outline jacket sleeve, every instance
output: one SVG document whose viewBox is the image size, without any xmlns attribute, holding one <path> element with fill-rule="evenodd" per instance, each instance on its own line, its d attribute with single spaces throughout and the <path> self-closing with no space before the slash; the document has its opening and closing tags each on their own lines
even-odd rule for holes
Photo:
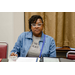
<svg viewBox="0 0 75 75">
<path fill-rule="evenodd" d="M 22 43 L 22 33 L 18 38 L 18 39 L 10 53 L 10 55 L 13 51 L 15 53 L 16 51 L 16 55 L 17 53 L 19 58 L 20 54 L 20 51 Z"/>
<path fill-rule="evenodd" d="M 50 47 L 50 53 L 49 57 L 56 57 L 56 47 L 54 39 L 52 37 Z"/>
</svg>

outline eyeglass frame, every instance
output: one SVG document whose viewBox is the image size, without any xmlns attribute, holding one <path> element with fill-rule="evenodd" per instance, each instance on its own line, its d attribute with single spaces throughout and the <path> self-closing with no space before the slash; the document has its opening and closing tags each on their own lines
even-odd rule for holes
<svg viewBox="0 0 75 75">
<path fill-rule="evenodd" d="M 43 23 L 40 23 L 36 24 L 34 23 L 30 24 L 34 27 L 36 27 L 36 26 L 39 27 L 41 27 Z M 40 24 L 42 24 L 40 26 L 37 24 Z M 32 25 L 34 24 L 36 25 L 34 26 Z"/>
</svg>

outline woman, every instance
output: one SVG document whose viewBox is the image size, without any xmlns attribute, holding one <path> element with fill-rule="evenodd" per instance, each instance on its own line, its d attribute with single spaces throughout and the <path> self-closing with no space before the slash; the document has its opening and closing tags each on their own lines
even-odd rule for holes
<svg viewBox="0 0 75 75">
<path fill-rule="evenodd" d="M 14 47 L 13 50 L 12 50 L 10 55 L 12 56 L 25 57 L 42 57 L 40 56 L 45 57 L 56 57 L 56 48 L 54 39 L 50 36 L 46 35 L 42 32 L 44 24 L 43 25 L 43 20 L 41 16 L 37 15 L 33 15 L 29 20 L 29 27 L 30 31 L 28 32 L 23 32 L 18 38 L 17 42 L 16 42 Z"/>
</svg>

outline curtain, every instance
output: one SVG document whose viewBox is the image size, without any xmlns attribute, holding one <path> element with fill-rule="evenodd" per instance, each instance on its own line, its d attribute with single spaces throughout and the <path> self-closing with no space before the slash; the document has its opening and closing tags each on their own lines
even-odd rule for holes
<svg viewBox="0 0 75 75">
<path fill-rule="evenodd" d="M 64 45 L 69 45 L 67 46 L 74 47 L 75 49 L 75 12 L 65 12 L 65 25 L 64 30 L 65 28 L 64 33 Z"/>
<path fill-rule="evenodd" d="M 46 12 L 45 15 L 45 34 L 46 34 L 53 37 L 55 40 L 56 46 L 58 47 L 62 47 L 63 45 L 63 30 L 64 22 L 63 17 L 64 19 L 64 13 L 62 12 Z"/>
<path fill-rule="evenodd" d="M 56 47 L 69 46 L 74 48 L 75 46 L 75 33 L 74 35 L 75 31 L 75 12 L 25 12 L 25 31 L 29 31 L 29 26 L 28 22 L 29 18 L 33 15 L 39 15 L 43 18 L 44 24 L 43 32 L 47 35 L 48 35 L 54 38 L 56 45 Z"/>
</svg>

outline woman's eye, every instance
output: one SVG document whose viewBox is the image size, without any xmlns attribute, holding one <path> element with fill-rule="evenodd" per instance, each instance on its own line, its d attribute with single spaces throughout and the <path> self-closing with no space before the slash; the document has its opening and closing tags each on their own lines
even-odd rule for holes
<svg viewBox="0 0 75 75">
<path fill-rule="evenodd" d="M 38 26 L 41 26 L 41 24 L 38 24 Z"/>
<path fill-rule="evenodd" d="M 36 26 L 34 23 L 33 26 Z"/>
</svg>

